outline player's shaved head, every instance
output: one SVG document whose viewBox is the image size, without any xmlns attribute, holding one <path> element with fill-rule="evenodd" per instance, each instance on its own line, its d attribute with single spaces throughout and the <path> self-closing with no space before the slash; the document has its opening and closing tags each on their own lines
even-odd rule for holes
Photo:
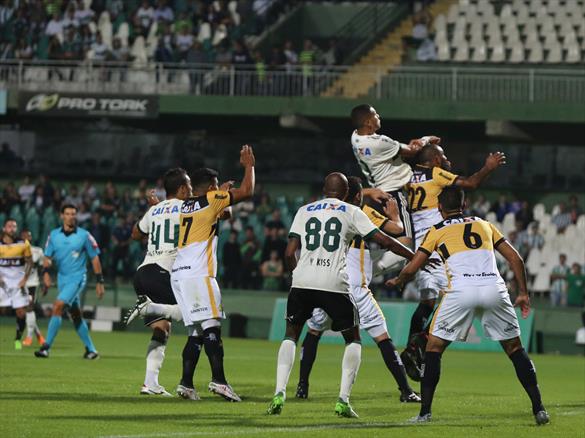
<svg viewBox="0 0 585 438">
<path fill-rule="evenodd" d="M 344 174 L 339 172 L 332 172 L 325 178 L 325 182 L 323 192 L 326 197 L 332 198 L 336 198 L 344 201 L 347 197 L 349 188 L 348 180 Z"/>
<path fill-rule="evenodd" d="M 371 105 L 367 104 L 362 104 L 353 108 L 351 112 L 351 120 L 354 127 L 356 129 L 363 127 L 368 118 L 372 116 L 372 109 Z"/>
<path fill-rule="evenodd" d="M 462 211 L 464 207 L 465 196 L 463 190 L 457 187 L 453 186 L 449 186 L 444 188 L 440 194 L 439 194 L 438 198 L 442 213 L 450 213 L 455 212 Z"/>
<path fill-rule="evenodd" d="M 436 145 L 432 144 L 426 144 L 420 151 L 418 155 L 418 163 L 423 164 L 432 162 L 438 158 L 440 158 L 442 154 L 442 148 Z"/>
</svg>

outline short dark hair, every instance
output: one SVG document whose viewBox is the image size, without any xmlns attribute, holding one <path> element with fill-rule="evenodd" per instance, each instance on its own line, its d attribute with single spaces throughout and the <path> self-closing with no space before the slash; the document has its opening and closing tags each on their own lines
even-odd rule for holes
<svg viewBox="0 0 585 438">
<path fill-rule="evenodd" d="M 464 209 L 463 208 L 465 197 L 464 191 L 457 187 L 450 186 L 444 188 L 438 197 L 440 203 L 444 211 L 451 211 L 460 209 Z"/>
<path fill-rule="evenodd" d="M 191 177 L 193 187 L 200 187 L 204 185 L 210 185 L 213 181 L 214 178 L 218 178 L 218 173 L 216 170 L 208 168 L 199 168 L 192 172 Z"/>
<path fill-rule="evenodd" d="M 179 188 L 187 183 L 187 173 L 184 169 L 180 168 L 172 168 L 165 173 L 163 179 L 163 185 L 167 196 L 174 195 L 178 192 Z"/>
<path fill-rule="evenodd" d="M 353 108 L 351 112 L 351 120 L 353 125 L 356 130 L 362 127 L 367 119 L 371 114 L 371 105 L 367 104 L 362 104 Z"/>
<path fill-rule="evenodd" d="M 349 176 L 351 177 L 348 177 L 348 194 L 346 200 L 347 202 L 351 202 L 355 197 L 362 189 L 362 181 L 360 177 L 353 176 Z"/>
<path fill-rule="evenodd" d="M 69 208 L 75 209 L 76 213 L 78 210 L 78 209 L 76 205 L 70 203 L 66 203 L 62 205 L 60 211 L 62 214 L 64 213 L 66 209 L 71 209 Z"/>
<path fill-rule="evenodd" d="M 13 221 L 13 222 L 17 223 L 17 220 L 15 218 L 11 217 L 7 217 L 4 221 L 4 226 L 9 222 Z"/>
</svg>

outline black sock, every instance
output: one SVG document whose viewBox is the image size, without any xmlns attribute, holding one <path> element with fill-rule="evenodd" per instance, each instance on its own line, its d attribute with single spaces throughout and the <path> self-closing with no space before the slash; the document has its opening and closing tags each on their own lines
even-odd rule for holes
<svg viewBox="0 0 585 438">
<path fill-rule="evenodd" d="M 409 340 L 412 336 L 412 335 L 417 333 L 422 332 L 430 315 L 431 315 L 433 311 L 433 307 L 427 304 L 423 303 L 419 303 L 416 309 L 411 318 L 411 321 L 409 335 Z"/>
<path fill-rule="evenodd" d="M 401 392 L 406 392 L 411 393 L 412 391 L 408 383 L 404 366 L 397 351 L 396 351 L 395 347 L 390 339 L 386 339 L 377 344 L 386 365 L 389 370 L 392 374 Z"/>
<path fill-rule="evenodd" d="M 441 358 L 442 353 L 432 352 L 426 352 L 423 376 L 421 384 L 421 393 L 422 403 L 420 413 L 421 416 L 431 413 L 431 407 L 435 390 L 438 384 L 440 376 Z"/>
<path fill-rule="evenodd" d="M 180 384 L 189 388 L 194 388 L 193 380 L 194 374 L 200 355 L 203 343 L 203 339 L 201 337 L 189 336 L 182 352 L 182 376 Z"/>
<path fill-rule="evenodd" d="M 300 361 L 300 373 L 299 382 L 309 383 L 309 378 L 312 367 L 316 358 L 317 351 L 318 345 L 321 335 L 315 335 L 309 332 L 308 331 L 305 337 L 301 348 Z"/>
<path fill-rule="evenodd" d="M 16 336 L 15 340 L 20 340 L 25 329 L 26 324 L 26 320 L 27 319 L 23 318 L 16 317 L 16 327 L 17 325 L 16 332 Z"/>
<path fill-rule="evenodd" d="M 528 395 L 532 404 L 532 409 L 534 414 L 544 409 L 541 398 L 541 396 L 537 381 L 536 372 L 532 362 L 523 348 L 514 352 L 510 357 L 510 358 L 513 363 L 518 378 Z"/>
<path fill-rule="evenodd" d="M 224 374 L 223 361 L 224 352 L 221 337 L 221 332 L 219 327 L 210 327 L 212 328 L 205 329 L 203 333 L 203 340 L 205 351 L 208 357 L 212 373 L 212 380 L 217 383 L 226 384 L 227 382 Z"/>
</svg>

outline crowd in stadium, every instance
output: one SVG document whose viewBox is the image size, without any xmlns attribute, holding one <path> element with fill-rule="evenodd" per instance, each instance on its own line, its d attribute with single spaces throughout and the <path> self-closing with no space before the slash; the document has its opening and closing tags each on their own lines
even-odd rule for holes
<svg viewBox="0 0 585 438">
<path fill-rule="evenodd" d="M 58 212 L 61 204 L 72 204 L 78 207 L 78 224 L 92 233 L 102 250 L 106 272 L 111 280 L 129 281 L 142 259 L 145 246 L 131 240 L 131 228 L 148 208 L 147 196 L 152 186 L 144 179 L 134 186 L 108 182 L 101 187 L 87 179 L 81 183 L 66 184 L 40 175 L 36 180 L 26 177 L 22 181 L 5 183 L 1 189 L 0 218 L 13 217 L 32 231 L 34 243 L 42 246 L 47 232 L 58 225 Z M 221 277 L 224 287 L 251 289 L 285 290 L 289 280 L 283 263 L 287 232 L 296 206 L 300 201 L 275 200 L 259 185 L 253 199 L 238 205 L 233 218 L 222 223 L 219 230 L 220 242 L 219 252 L 223 270 Z M 583 211 L 576 196 L 570 196 L 567 203 L 560 202 L 548 219 L 555 233 L 545 235 L 543 228 L 535 218 L 532 205 L 525 201 L 510 199 L 503 195 L 495 202 L 491 202 L 481 195 L 469 199 L 467 213 L 490 219 L 501 226 L 511 242 L 528 262 L 528 270 L 533 280 L 533 287 L 542 293 L 535 280 L 544 265 L 546 280 L 544 288 L 550 292 L 551 304 L 559 306 L 579 306 L 583 304 L 583 291 L 576 286 L 583 277 L 583 267 L 559 251 L 554 254 L 554 263 L 547 259 L 545 263 L 531 261 L 533 250 L 541 251 L 553 236 L 563 234 L 568 227 L 584 221 Z M 159 199 L 164 199 L 165 193 L 160 178 L 152 188 Z M 499 268 L 505 270 L 505 263 Z"/>
</svg>

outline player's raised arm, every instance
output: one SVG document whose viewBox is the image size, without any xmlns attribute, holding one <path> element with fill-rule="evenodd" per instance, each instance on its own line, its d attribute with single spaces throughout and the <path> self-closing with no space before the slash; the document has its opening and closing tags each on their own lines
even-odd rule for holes
<svg viewBox="0 0 585 438">
<path fill-rule="evenodd" d="M 244 177 L 239 188 L 233 188 L 229 190 L 232 200 L 232 205 L 252 196 L 255 188 L 255 173 L 254 169 L 255 163 L 255 157 L 253 153 L 252 147 L 248 145 L 243 145 L 240 154 L 240 163 L 245 170 Z"/>
<path fill-rule="evenodd" d="M 404 231 L 404 226 L 401 220 L 398 208 L 398 204 L 395 198 L 391 197 L 386 203 L 384 207 L 384 211 L 389 220 L 385 222 L 381 229 L 383 231 L 388 234 L 395 235 L 401 235 Z"/>
<path fill-rule="evenodd" d="M 425 145 L 430 144 L 439 144 L 441 140 L 439 137 L 433 136 L 426 136 L 421 138 L 411 140 L 408 145 L 406 144 L 400 144 L 399 154 L 404 158 L 410 159 L 415 157 Z"/>
<path fill-rule="evenodd" d="M 468 177 L 464 177 L 460 176 L 455 180 L 454 185 L 464 189 L 468 189 L 472 190 L 477 189 L 486 178 L 495 170 L 500 166 L 506 164 L 506 157 L 504 153 L 500 152 L 490 153 L 486 159 L 484 166 L 476 173 Z"/>
<path fill-rule="evenodd" d="M 509 242 L 502 238 L 500 241 L 495 243 L 495 248 L 506 260 L 509 264 L 519 288 L 519 292 L 514 305 L 521 308 L 523 318 L 527 317 L 530 311 L 530 300 L 528 294 L 526 272 L 524 261 L 517 251 Z"/>
<path fill-rule="evenodd" d="M 418 270 L 420 269 L 427 263 L 429 256 L 426 252 L 424 252 L 419 249 L 414 255 L 414 256 L 406 266 L 402 270 L 398 276 L 394 278 L 387 281 L 385 285 L 392 287 L 400 287 L 412 279 Z"/>
<path fill-rule="evenodd" d="M 379 230 L 372 235 L 368 237 L 386 249 L 391 251 L 396 254 L 410 260 L 415 256 L 412 250 L 401 243 L 396 239 L 387 235 L 387 234 Z"/>
</svg>

